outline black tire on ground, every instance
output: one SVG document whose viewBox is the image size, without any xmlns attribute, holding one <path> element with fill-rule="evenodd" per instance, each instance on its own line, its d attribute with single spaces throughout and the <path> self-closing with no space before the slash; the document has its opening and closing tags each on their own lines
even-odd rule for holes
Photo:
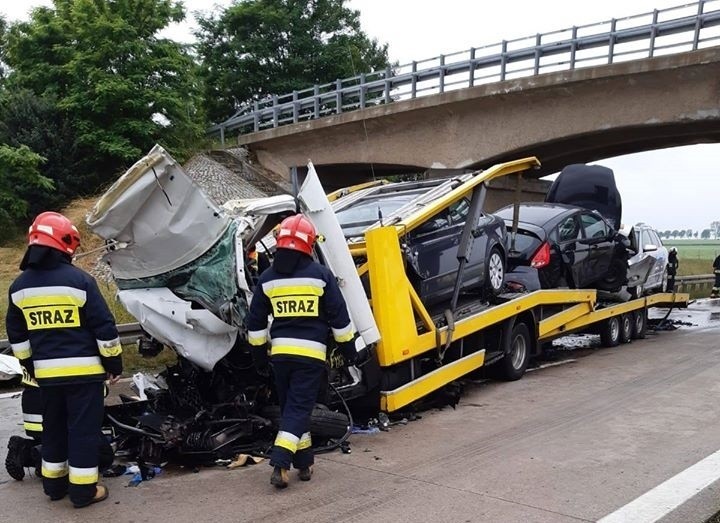
<svg viewBox="0 0 720 523">
<path fill-rule="evenodd" d="M 491 295 L 496 296 L 502 293 L 504 286 L 506 271 L 506 262 L 502 253 L 498 247 L 493 247 L 490 252 L 486 266 L 484 285 L 485 290 Z"/>
<path fill-rule="evenodd" d="M 609 318 L 603 322 L 600 327 L 600 331 L 601 345 L 605 347 L 614 347 L 618 345 L 620 341 L 620 320 L 618 316 L 614 316 Z"/>
<path fill-rule="evenodd" d="M 634 311 L 631 313 L 633 322 L 632 337 L 634 339 L 642 339 L 646 337 L 647 321 L 647 312 L 645 308 Z"/>
<path fill-rule="evenodd" d="M 344 413 L 338 412 L 330 410 L 323 406 L 316 406 L 313 410 L 312 414 L 310 431 L 312 435 L 322 438 L 339 438 L 346 434 L 349 423 L 349 417 Z M 260 414 L 271 421 L 276 429 L 279 427 L 280 419 L 280 407 L 276 405 L 268 405 L 263 408 Z"/>
<path fill-rule="evenodd" d="M 629 343 L 632 341 L 633 321 L 632 314 L 630 313 L 620 315 L 620 343 Z"/>
<path fill-rule="evenodd" d="M 517 321 L 513 326 L 509 335 L 504 337 L 505 349 L 503 358 L 497 363 L 498 377 L 506 381 L 514 381 L 522 378 L 528 366 L 532 347 L 532 342 L 527 324 L 521 321 Z"/>
</svg>

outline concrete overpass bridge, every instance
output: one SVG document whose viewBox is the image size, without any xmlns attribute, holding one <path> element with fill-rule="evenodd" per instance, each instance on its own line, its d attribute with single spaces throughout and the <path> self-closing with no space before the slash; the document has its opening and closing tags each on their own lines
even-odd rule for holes
<svg viewBox="0 0 720 523">
<path fill-rule="evenodd" d="M 593 161 L 622 154 L 688 144 L 720 142 L 720 46 L 720 0 L 705 0 L 694 4 L 533 37 L 534 45 L 524 45 L 527 39 L 505 42 L 482 49 L 471 49 L 467 60 L 451 55 L 438 57 L 426 68 L 411 63 L 409 73 L 403 67 L 341 81 L 243 108 L 235 116 L 211 129 L 230 143 L 248 146 L 264 167 L 287 177 L 290 168 L 312 160 L 322 175 L 342 176 L 342 185 L 374 175 L 439 169 L 471 169 L 522 156 L 537 155 L 544 164 L 538 175 L 555 172 L 568 163 Z"/>
</svg>

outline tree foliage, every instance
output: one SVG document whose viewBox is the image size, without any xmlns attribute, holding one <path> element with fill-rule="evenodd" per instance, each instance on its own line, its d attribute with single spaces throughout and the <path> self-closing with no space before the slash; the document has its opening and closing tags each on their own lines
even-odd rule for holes
<svg viewBox="0 0 720 523">
<path fill-rule="evenodd" d="M 198 111 L 197 86 L 193 73 L 195 66 L 191 56 L 181 44 L 157 36 L 168 24 L 182 20 L 184 16 L 182 5 L 174 0 L 54 0 L 54 7 L 33 10 L 30 20 L 10 28 L 6 59 L 12 70 L 7 82 L 12 89 L 23 88 L 46 100 L 56 100 L 58 109 L 64 111 L 75 133 L 75 145 L 83 160 L 76 175 L 82 179 L 79 186 L 93 192 L 101 182 L 109 181 L 120 169 L 135 161 L 155 143 L 159 142 L 171 149 L 184 147 L 188 139 L 196 138 L 202 131 L 204 121 Z"/>
<path fill-rule="evenodd" d="M 54 98 L 43 98 L 25 90 L 0 93 L 0 143 L 17 148 L 24 145 L 47 160 L 39 166 L 39 172 L 46 178 L 53 181 L 52 187 L 40 187 L 32 186 L 18 189 L 18 197 L 30 202 L 29 213 L 33 215 L 48 209 L 58 209 L 78 194 L 85 192 L 83 185 L 85 178 L 81 173 L 82 158 L 76 145 L 76 135 L 66 112 L 59 109 Z"/>
<path fill-rule="evenodd" d="M 15 227 L 27 219 L 30 207 L 28 200 L 18 197 L 19 191 L 29 195 L 33 189 L 47 190 L 53 187 L 52 181 L 40 174 L 38 167 L 45 159 L 25 146 L 14 148 L 7 145 L 0 145 L 0 226 L 7 230 Z"/>
<path fill-rule="evenodd" d="M 359 12 L 345 6 L 346 0 L 236 0 L 234 4 L 219 14 L 199 18 L 198 53 L 202 60 L 202 73 L 205 85 L 204 96 L 209 118 L 213 121 L 219 121 L 231 115 L 240 105 L 273 94 L 282 94 L 366 72 L 384 68 L 388 65 L 387 44 L 382 45 L 367 36 L 360 28 Z"/>
</svg>

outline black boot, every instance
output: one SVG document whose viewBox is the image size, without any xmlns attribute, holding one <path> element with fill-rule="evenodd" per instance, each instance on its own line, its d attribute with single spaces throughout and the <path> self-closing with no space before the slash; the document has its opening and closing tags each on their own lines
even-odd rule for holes
<svg viewBox="0 0 720 523">
<path fill-rule="evenodd" d="M 34 440 L 25 438 L 18 436 L 11 436 L 8 443 L 8 453 L 5 462 L 5 466 L 8 473 L 12 478 L 18 481 L 22 481 L 25 475 L 25 467 L 33 466 L 31 454 L 31 449 L 36 444 Z"/>
<path fill-rule="evenodd" d="M 279 489 L 285 489 L 288 485 L 288 470 L 277 466 L 275 466 L 271 476 L 270 483 Z"/>
</svg>

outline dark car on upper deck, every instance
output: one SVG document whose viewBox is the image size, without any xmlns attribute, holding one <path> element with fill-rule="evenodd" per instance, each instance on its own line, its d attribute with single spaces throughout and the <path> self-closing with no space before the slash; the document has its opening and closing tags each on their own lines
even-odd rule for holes
<svg viewBox="0 0 720 523">
<path fill-rule="evenodd" d="M 470 206 L 468 198 L 463 198 L 426 219 L 423 224 L 403 236 L 402 246 L 406 262 L 406 270 L 410 281 L 423 302 L 428 306 L 451 299 L 459 267 L 458 248 Z M 469 180 L 471 176 L 465 175 L 457 178 L 388 183 L 356 191 L 333 202 L 333 208 L 349 245 L 356 241 L 364 241 L 364 232 L 381 225 L 391 225 L 422 209 Z M 493 215 L 482 213 L 472 230 L 474 239 L 469 260 L 461 274 L 461 291 L 466 292 L 482 291 L 497 295 L 503 291 L 506 268 L 506 228 L 503 220 Z"/>
<path fill-rule="evenodd" d="M 547 289 L 560 287 L 581 288 L 596 288 L 612 292 L 618 291 L 626 281 L 627 271 L 627 251 L 623 240 L 606 220 L 598 212 L 576 206 L 554 203 L 523 203 L 518 205 L 517 231 L 513 231 L 514 206 L 507 206 L 494 213 L 504 220 L 508 229 L 508 281 L 522 283 L 528 290 Z"/>
</svg>

